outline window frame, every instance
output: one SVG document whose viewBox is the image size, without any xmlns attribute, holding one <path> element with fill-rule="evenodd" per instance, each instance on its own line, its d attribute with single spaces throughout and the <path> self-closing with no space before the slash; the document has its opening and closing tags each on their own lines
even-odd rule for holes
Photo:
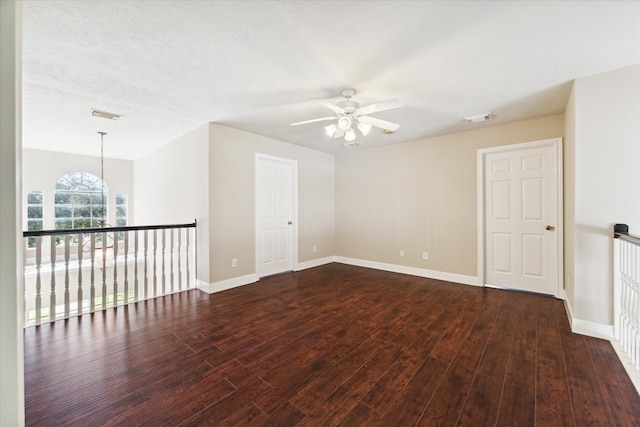
<svg viewBox="0 0 640 427">
<path fill-rule="evenodd" d="M 88 172 L 79 171 L 66 174 L 57 181 L 54 190 L 54 229 L 77 229 L 97 227 L 107 224 L 108 218 L 108 185 L 100 178 Z M 59 215 L 64 212 L 68 212 L 68 215 Z"/>
</svg>

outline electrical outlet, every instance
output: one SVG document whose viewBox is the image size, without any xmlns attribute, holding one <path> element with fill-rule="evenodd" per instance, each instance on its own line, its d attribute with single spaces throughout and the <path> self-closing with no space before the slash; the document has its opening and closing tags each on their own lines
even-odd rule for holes
<svg viewBox="0 0 640 427">
<path fill-rule="evenodd" d="M 233 267 L 237 267 L 238 264 L 237 259 L 238 258 L 233 258 L 231 261 L 231 266 Z"/>
<path fill-rule="evenodd" d="M 428 252 L 423 252 L 422 257 L 423 260 L 428 260 Z"/>
<path fill-rule="evenodd" d="M 400 256 L 403 257 L 405 256 L 405 252 L 404 250 L 400 250 Z"/>
<path fill-rule="evenodd" d="M 316 245 L 313 245 L 312 250 L 313 254 L 314 253 L 318 250 L 317 249 Z"/>
</svg>

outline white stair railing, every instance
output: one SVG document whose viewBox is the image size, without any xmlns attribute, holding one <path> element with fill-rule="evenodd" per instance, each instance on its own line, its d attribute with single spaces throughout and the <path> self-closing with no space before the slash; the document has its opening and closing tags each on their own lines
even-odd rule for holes
<svg viewBox="0 0 640 427">
<path fill-rule="evenodd" d="M 636 372 L 640 372 L 640 238 L 629 235 L 628 228 L 625 224 L 614 224 L 614 337 L 624 354 L 630 359 L 630 364 Z"/>
<path fill-rule="evenodd" d="M 25 326 L 33 326 L 107 309 L 172 293 L 184 291 L 195 287 L 195 238 L 196 223 L 189 224 L 92 228 L 86 229 L 31 231 L 24 232 L 25 251 L 24 274 L 25 296 Z M 167 287 L 167 274 L 170 282 Z"/>
</svg>

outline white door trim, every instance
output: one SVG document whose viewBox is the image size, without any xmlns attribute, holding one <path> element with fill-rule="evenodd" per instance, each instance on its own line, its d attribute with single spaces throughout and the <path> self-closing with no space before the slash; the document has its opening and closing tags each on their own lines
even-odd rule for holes
<svg viewBox="0 0 640 427">
<path fill-rule="evenodd" d="M 259 194 L 258 190 L 260 182 L 259 183 L 258 164 L 260 160 L 290 164 L 292 173 L 291 180 L 292 225 L 290 255 L 290 270 L 294 271 L 298 263 L 298 189 L 297 185 L 298 179 L 297 161 L 295 160 L 284 158 L 258 153 L 255 154 L 254 175 L 254 228 L 255 232 L 254 241 L 255 271 L 259 279 L 261 277 L 260 266 L 260 243 L 258 219 L 259 217 Z"/>
<path fill-rule="evenodd" d="M 566 299 L 564 290 L 563 249 L 564 248 L 563 241 L 563 174 L 562 137 L 548 139 L 482 149 L 477 150 L 477 205 L 478 253 L 478 286 L 485 286 L 486 281 L 485 260 L 485 199 L 485 158 L 489 154 L 535 148 L 541 148 L 551 146 L 555 148 L 557 157 L 557 214 L 558 222 L 556 226 L 557 234 L 557 254 L 558 258 L 557 281 L 557 290 L 555 294 L 556 298 Z"/>
</svg>

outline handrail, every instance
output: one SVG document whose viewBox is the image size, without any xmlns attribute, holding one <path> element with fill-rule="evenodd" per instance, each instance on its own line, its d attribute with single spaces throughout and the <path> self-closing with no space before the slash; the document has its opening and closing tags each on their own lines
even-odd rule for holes
<svg viewBox="0 0 640 427">
<path fill-rule="evenodd" d="M 72 229 L 47 230 L 27 231 L 23 231 L 23 237 L 31 237 L 51 235 L 61 235 L 68 234 L 89 233 L 116 232 L 127 231 L 150 230 L 180 228 L 195 228 L 197 223 L 195 220 L 193 223 L 183 224 L 159 225 L 131 226 L 109 227 L 80 228 Z"/>
<path fill-rule="evenodd" d="M 627 241 L 636 245 L 640 246 L 640 237 L 629 234 L 629 230 L 628 225 L 624 224 L 615 224 L 613 232 L 613 238 L 618 238 Z"/>
</svg>

